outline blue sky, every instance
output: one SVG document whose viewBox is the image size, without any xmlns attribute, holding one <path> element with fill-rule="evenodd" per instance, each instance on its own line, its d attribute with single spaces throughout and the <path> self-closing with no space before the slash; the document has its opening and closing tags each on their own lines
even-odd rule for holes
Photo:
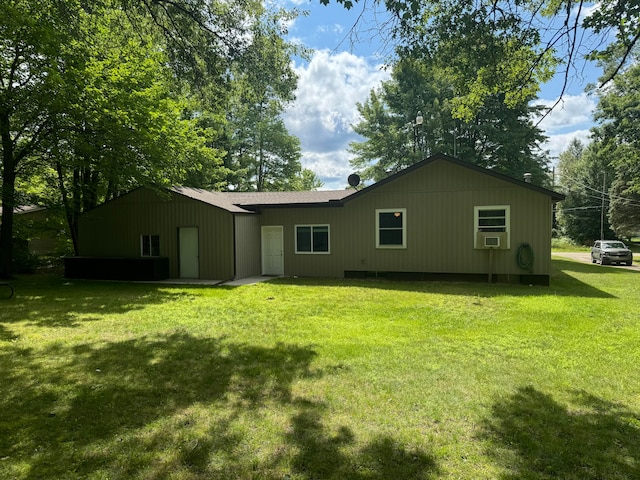
<svg viewBox="0 0 640 480">
<path fill-rule="evenodd" d="M 381 27 L 387 18 L 384 11 L 371 11 L 373 3 L 369 0 L 365 12 L 360 2 L 349 12 L 333 0 L 330 6 L 321 6 L 319 0 L 281 0 L 286 8 L 295 7 L 309 12 L 307 16 L 301 16 L 289 26 L 289 39 L 315 50 L 309 62 L 296 58 L 295 68 L 299 76 L 297 99 L 285 112 L 284 119 L 290 133 L 300 138 L 303 152 L 302 165 L 314 171 L 324 183 L 324 189 L 343 189 L 347 184 L 346 178 L 354 171 L 349 164 L 350 155 L 347 150 L 349 143 L 361 139 L 352 130 L 351 125 L 358 122 L 357 102 L 364 102 L 371 91 L 389 76 L 384 67 L 385 57 L 392 53 L 391 47 L 386 46 L 387 32 Z M 582 72 L 572 72 L 568 88 L 561 103 L 539 124 L 550 140 L 544 146 L 553 158 L 564 150 L 573 137 L 586 141 L 591 125 L 591 114 L 597 101 L 584 93 L 585 86 L 596 81 L 599 73 L 593 66 L 588 65 Z M 552 106 L 557 100 L 563 81 L 560 76 L 542 87 L 539 103 Z M 354 36 L 350 31 L 358 21 L 359 28 Z"/>
</svg>

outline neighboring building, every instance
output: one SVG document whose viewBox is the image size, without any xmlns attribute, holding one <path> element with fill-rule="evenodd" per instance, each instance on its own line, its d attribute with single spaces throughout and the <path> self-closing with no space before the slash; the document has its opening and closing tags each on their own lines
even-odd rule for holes
<svg viewBox="0 0 640 480">
<path fill-rule="evenodd" d="M 130 261 L 165 262 L 161 267 L 153 267 L 152 277 L 192 278 L 226 280 L 261 275 L 341 277 L 402 276 L 419 279 L 443 278 L 548 284 L 551 260 L 552 204 L 564 198 L 561 194 L 439 154 L 361 190 L 257 193 L 212 192 L 198 189 L 176 187 L 168 191 L 139 188 L 82 215 L 79 222 L 79 251 L 82 258 L 69 261 L 83 262 L 102 261 L 101 265 L 110 265 L 111 272 L 104 276 L 96 267 L 66 269 L 69 276 L 76 276 L 134 278 Z"/>
<path fill-rule="evenodd" d="M 29 253 L 36 255 L 50 255 L 54 253 L 58 244 L 55 232 L 51 227 L 52 221 L 48 210 L 44 207 L 33 205 L 14 207 L 14 237 L 19 245 L 25 245 Z M 0 207 L 0 218 L 1 220 L 2 207 Z"/>
</svg>

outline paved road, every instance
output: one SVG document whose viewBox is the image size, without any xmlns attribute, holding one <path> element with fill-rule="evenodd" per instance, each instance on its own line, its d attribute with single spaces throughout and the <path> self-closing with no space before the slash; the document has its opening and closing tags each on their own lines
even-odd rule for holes
<svg viewBox="0 0 640 480">
<path fill-rule="evenodd" d="M 591 257 L 589 252 L 552 252 L 552 256 L 565 258 L 586 263 L 591 263 Z M 640 266 L 635 262 L 632 266 L 620 265 L 604 265 L 601 267 L 608 268 L 621 268 L 633 270 L 640 271 Z M 638 261 L 637 258 L 634 258 L 634 262 Z"/>
</svg>

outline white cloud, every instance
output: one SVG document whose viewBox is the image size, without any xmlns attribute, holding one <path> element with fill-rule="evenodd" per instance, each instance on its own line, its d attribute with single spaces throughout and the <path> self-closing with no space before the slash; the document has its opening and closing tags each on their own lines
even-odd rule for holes
<svg viewBox="0 0 640 480">
<path fill-rule="evenodd" d="M 308 0 L 272 0 L 265 2 L 265 6 L 276 8 L 290 8 L 290 5 L 297 6 L 308 5 Z"/>
<path fill-rule="evenodd" d="M 285 112 L 284 119 L 290 133 L 300 138 L 303 152 L 302 162 L 304 167 L 313 170 L 325 184 L 326 189 L 343 188 L 346 184 L 346 178 L 351 171 L 347 150 L 349 143 L 359 138 L 350 126 L 360 121 L 356 103 L 365 101 L 371 89 L 376 87 L 389 76 L 379 65 L 372 65 L 363 58 L 344 52 L 332 55 L 327 49 L 315 52 L 309 64 L 296 65 L 295 69 L 299 77 L 296 101 Z"/>
<path fill-rule="evenodd" d="M 317 32 L 320 34 L 324 34 L 328 33 L 335 34 L 342 34 L 344 31 L 344 26 L 340 24 L 334 24 L 330 25 L 322 25 L 317 27 Z"/>
<path fill-rule="evenodd" d="M 571 13 L 573 17 L 580 15 L 580 20 L 584 21 L 583 20 L 602 8 L 601 2 L 594 2 L 592 5 L 585 5 L 579 4 L 579 6 L 574 6 Z"/>
<path fill-rule="evenodd" d="M 360 121 L 356 103 L 366 101 L 372 88 L 379 86 L 381 82 L 389 78 L 389 74 L 381 66 L 369 63 L 365 58 L 345 52 L 334 54 L 327 50 L 315 51 L 310 62 L 293 66 L 299 76 L 297 98 L 284 114 L 284 119 L 290 133 L 300 138 L 303 152 L 302 164 L 316 173 L 324 183 L 324 189 L 342 189 L 347 185 L 346 178 L 353 171 L 348 162 L 351 156 L 347 151 L 350 142 L 362 140 L 350 126 Z M 596 98 L 583 93 L 578 95 L 566 95 L 541 122 L 540 126 L 550 139 L 542 146 L 554 158 L 567 148 L 572 139 L 577 138 L 585 143 L 589 142 L 589 130 L 593 124 L 592 113 L 596 106 Z M 536 103 L 549 107 L 557 102 L 553 100 L 540 100 Z"/>
<path fill-rule="evenodd" d="M 567 133 L 551 135 L 543 147 L 545 150 L 549 150 L 549 153 L 552 159 L 556 159 L 559 155 L 561 153 L 567 149 L 572 140 L 577 139 L 581 141 L 586 146 L 590 141 L 590 130 L 586 129 L 587 130 L 575 130 Z"/>
<path fill-rule="evenodd" d="M 585 144 L 589 143 L 590 129 L 593 125 L 593 112 L 598 102 L 591 96 L 584 93 L 578 95 L 565 95 L 556 106 L 557 99 L 551 100 L 543 100 L 536 102 L 548 108 L 553 107 L 550 113 L 540 122 L 539 126 L 549 138 L 541 147 L 545 150 L 549 150 L 550 157 L 555 158 L 566 149 L 573 139 L 578 139 Z"/>
<path fill-rule="evenodd" d="M 350 174 L 354 172 L 349 163 L 349 153 L 345 150 L 338 150 L 331 152 L 306 152 L 303 159 L 304 166 L 315 172 L 322 180 L 324 184 L 322 189 L 331 190 L 339 190 L 347 187 L 347 179 Z"/>
<path fill-rule="evenodd" d="M 538 102 L 548 108 L 554 107 L 551 111 L 540 123 L 540 127 L 545 130 L 548 134 L 557 133 L 561 133 L 564 131 L 582 127 L 592 123 L 592 118 L 593 112 L 596 106 L 596 102 L 593 97 L 585 93 L 578 95 L 564 95 L 556 105 L 557 99 L 553 100 L 542 100 Z"/>
</svg>

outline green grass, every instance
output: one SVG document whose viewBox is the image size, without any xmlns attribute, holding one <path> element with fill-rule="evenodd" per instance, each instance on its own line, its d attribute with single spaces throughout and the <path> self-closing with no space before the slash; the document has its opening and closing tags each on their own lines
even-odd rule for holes
<svg viewBox="0 0 640 480">
<path fill-rule="evenodd" d="M 440 479 L 640 479 L 640 298 L 637 272 L 555 260 L 551 287 L 450 283 L 285 279 L 244 287 L 184 287 L 98 282 L 66 281 L 50 276 L 20 277 L 13 300 L 0 300 L 0 478 L 7 479 Z"/>
<path fill-rule="evenodd" d="M 552 239 L 551 245 L 553 251 L 568 252 L 575 252 L 590 251 L 590 246 L 580 245 L 575 243 L 570 239 L 566 237 L 558 237 Z"/>
<path fill-rule="evenodd" d="M 552 238 L 552 250 L 559 252 L 589 252 L 592 245 L 581 245 L 574 243 L 571 239 L 564 237 Z M 632 238 L 631 241 L 623 239 L 624 243 L 635 253 L 640 253 L 640 238 Z"/>
</svg>

